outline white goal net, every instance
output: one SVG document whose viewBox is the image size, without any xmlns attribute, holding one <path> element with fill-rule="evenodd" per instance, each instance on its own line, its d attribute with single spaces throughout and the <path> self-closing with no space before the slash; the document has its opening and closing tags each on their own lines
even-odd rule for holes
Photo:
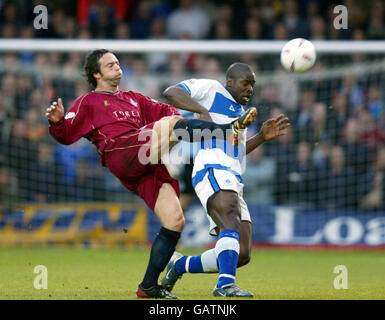
<svg viewBox="0 0 385 320">
<path fill-rule="evenodd" d="M 364 238 L 371 226 L 377 230 L 373 221 L 379 221 L 377 228 L 383 228 L 385 217 L 385 48 L 384 42 L 333 42 L 323 41 L 315 42 L 318 62 L 310 72 L 297 75 L 286 73 L 279 64 L 279 53 L 284 43 L 271 41 L 252 42 L 234 41 L 88 41 L 38 41 L 0 40 L 0 213 L 5 216 L 21 203 L 128 202 L 140 202 L 138 198 L 132 195 L 106 170 L 100 166 L 97 152 L 88 141 L 82 140 L 71 146 L 58 145 L 48 134 L 45 110 L 53 100 L 61 96 L 67 109 L 76 97 L 88 91 L 82 68 L 86 52 L 98 48 L 105 48 L 117 53 L 124 74 L 120 89 L 133 90 L 165 102 L 161 92 L 167 87 L 189 78 L 214 78 L 224 83 L 224 72 L 231 63 L 238 61 L 250 64 L 255 71 L 257 79 L 251 104 L 258 109 L 258 122 L 249 130 L 251 134 L 257 132 L 264 121 L 281 113 L 288 116 L 292 125 L 284 136 L 266 143 L 248 156 L 247 161 L 244 196 L 258 225 L 253 233 L 255 241 L 296 242 L 317 242 L 318 231 L 322 229 L 326 236 L 333 226 L 328 216 L 333 212 L 344 219 L 336 226 L 340 231 L 336 244 L 365 243 Z M 198 202 L 189 185 L 189 168 L 181 165 L 171 168 L 173 174 L 179 179 L 186 207 Z M 307 213 L 312 220 L 300 219 L 297 226 L 294 221 L 298 212 Z M 380 232 L 373 244 L 384 244 L 385 238 Z M 285 228 L 285 226 L 294 225 L 278 236 L 276 228 Z M 357 230 L 355 223 L 360 223 L 362 231 L 358 240 Z M 257 229 L 266 223 L 268 229 Z M 305 226 L 302 232 L 293 230 Z M 275 220 L 265 216 L 267 211 Z M 348 220 L 347 214 L 355 220 Z"/>
</svg>

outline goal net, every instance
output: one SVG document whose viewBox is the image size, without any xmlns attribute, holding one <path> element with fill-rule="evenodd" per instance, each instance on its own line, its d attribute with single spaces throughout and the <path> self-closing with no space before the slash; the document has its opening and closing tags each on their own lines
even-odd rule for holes
<svg viewBox="0 0 385 320">
<path fill-rule="evenodd" d="M 67 109 L 75 98 L 89 90 L 82 68 L 86 51 L 103 47 L 117 53 L 124 75 L 119 89 L 136 91 L 165 102 L 162 92 L 169 86 L 190 78 L 213 78 L 225 83 L 224 73 L 231 63 L 238 61 L 250 64 L 255 71 L 257 79 L 252 100 L 249 104 L 258 107 L 258 121 L 248 131 L 250 136 L 258 132 L 266 120 L 282 113 L 289 117 L 292 126 L 279 138 L 265 143 L 248 155 L 246 171 L 243 177 L 245 185 L 244 196 L 253 219 L 253 240 L 259 243 L 312 244 L 325 243 L 341 245 L 354 244 L 385 245 L 385 49 L 383 43 L 369 42 L 315 42 L 317 53 L 317 63 L 311 71 L 303 74 L 289 74 L 279 65 L 279 53 L 284 43 L 266 41 L 256 42 L 228 41 L 131 41 L 23 41 L 1 40 L 0 65 L 0 241 L 3 245 L 7 228 L 16 234 L 9 243 L 16 244 L 19 239 L 15 230 L 39 230 L 51 222 L 51 230 L 62 227 L 67 230 L 75 224 L 79 211 L 83 213 L 77 223 L 103 243 L 101 234 L 109 230 L 116 230 L 125 225 L 139 224 L 139 229 L 128 230 L 134 241 L 150 240 L 159 225 L 153 214 L 132 218 L 127 212 L 143 209 L 141 200 L 122 187 L 119 181 L 100 165 L 96 150 L 85 138 L 70 146 L 59 145 L 49 136 L 45 110 L 57 97 L 61 97 Z M 172 174 L 179 179 L 182 192 L 181 199 L 188 222 L 184 233 L 188 240 L 185 244 L 208 244 L 207 221 L 202 208 L 191 187 L 191 165 L 180 164 L 168 167 Z M 172 152 L 182 152 L 189 157 L 184 144 L 182 149 L 175 148 Z M 135 238 L 139 231 L 149 234 L 147 238 Z M 52 221 L 52 211 L 62 208 Z M 124 208 L 125 203 L 141 209 Z M 116 243 L 125 243 L 122 237 L 117 237 Z M 98 224 L 102 226 L 102 233 L 96 233 Z M 47 241 L 62 241 L 48 236 Z M 81 237 L 74 242 L 80 243 L 85 239 Z M 182 112 L 187 118 L 193 115 Z M 101 203 L 109 207 L 100 208 Z"/>
</svg>

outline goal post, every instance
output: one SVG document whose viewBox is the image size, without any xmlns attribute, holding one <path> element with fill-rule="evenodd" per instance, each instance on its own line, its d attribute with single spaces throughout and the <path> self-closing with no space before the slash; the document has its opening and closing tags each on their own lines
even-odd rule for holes
<svg viewBox="0 0 385 320">
<path fill-rule="evenodd" d="M 279 53 L 286 41 L 257 40 L 253 41 L 237 40 L 107 40 L 79 39 L 57 40 L 53 39 L 47 40 L 25 39 L 0 39 L 0 52 L 17 51 L 51 52 L 88 52 L 96 49 L 105 48 L 118 53 L 140 53 L 163 52 L 170 53 L 175 52 L 184 53 L 188 52 L 203 53 L 225 54 L 234 53 L 248 53 L 261 54 L 266 53 L 270 54 L 275 53 Z M 327 41 L 318 40 L 312 41 L 316 49 L 317 53 L 328 54 L 351 54 L 355 53 L 374 54 L 383 54 L 385 51 L 385 41 L 376 41 L 372 40 L 368 41 Z"/>
</svg>

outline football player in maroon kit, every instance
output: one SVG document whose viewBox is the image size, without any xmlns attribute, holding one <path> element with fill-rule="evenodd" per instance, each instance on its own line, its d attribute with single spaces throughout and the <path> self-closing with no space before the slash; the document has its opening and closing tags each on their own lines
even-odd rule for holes
<svg viewBox="0 0 385 320">
<path fill-rule="evenodd" d="M 159 102 L 136 92 L 119 90 L 122 73 L 118 60 L 114 54 L 104 48 L 94 51 L 87 56 L 84 68 L 87 79 L 93 90 L 77 98 L 66 114 L 61 98 L 51 104 L 46 113 L 49 123 L 49 133 L 60 143 L 69 145 L 84 137 L 94 144 L 98 150 L 102 165 L 107 167 L 121 182 L 125 187 L 142 198 L 158 217 L 162 225 L 152 245 L 149 262 L 143 280 L 139 285 L 136 293 L 139 298 L 153 298 L 178 299 L 158 283 L 159 274 L 164 270 L 174 251 L 184 226 L 185 221 L 179 200 L 179 182 L 170 175 L 165 165 L 160 162 L 162 154 L 181 139 L 188 141 L 201 141 L 202 137 L 195 134 L 197 129 L 214 131 L 220 129 L 226 138 L 229 129 L 237 136 L 237 132 L 254 122 L 257 113 L 255 108 L 251 108 L 243 115 L 231 124 L 223 125 L 196 119 L 184 119 L 172 105 Z M 177 135 L 178 129 L 185 130 L 188 134 Z"/>
</svg>

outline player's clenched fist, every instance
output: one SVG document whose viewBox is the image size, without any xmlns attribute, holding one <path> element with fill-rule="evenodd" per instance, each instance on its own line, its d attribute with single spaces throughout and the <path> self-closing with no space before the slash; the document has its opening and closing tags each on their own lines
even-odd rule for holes
<svg viewBox="0 0 385 320">
<path fill-rule="evenodd" d="M 64 117 L 64 109 L 61 98 L 60 97 L 56 103 L 56 101 L 52 103 L 50 107 L 46 109 L 46 114 L 45 114 L 48 119 L 49 120 L 54 123 L 58 123 L 62 121 Z"/>
</svg>

